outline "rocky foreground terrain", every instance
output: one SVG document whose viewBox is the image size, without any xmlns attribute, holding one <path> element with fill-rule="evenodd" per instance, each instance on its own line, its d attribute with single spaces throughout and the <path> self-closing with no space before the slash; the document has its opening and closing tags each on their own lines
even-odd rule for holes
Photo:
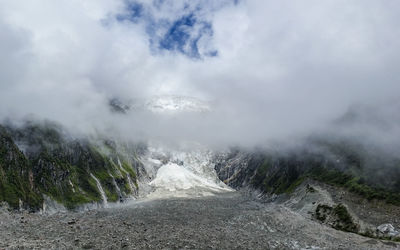
<svg viewBox="0 0 400 250">
<path fill-rule="evenodd" d="M 368 238 L 355 234 L 336 230 L 309 218 L 279 202 L 263 202 L 241 192 L 227 192 L 208 197 L 198 198 L 176 198 L 152 200 L 138 200 L 126 205 L 112 208 L 79 212 L 58 213 L 51 215 L 43 215 L 24 212 L 12 213 L 3 208 L 0 213 L 0 249 L 32 249 L 36 248 L 55 249 L 186 249 L 391 249 L 400 248 L 398 244 L 394 242 Z"/>
</svg>

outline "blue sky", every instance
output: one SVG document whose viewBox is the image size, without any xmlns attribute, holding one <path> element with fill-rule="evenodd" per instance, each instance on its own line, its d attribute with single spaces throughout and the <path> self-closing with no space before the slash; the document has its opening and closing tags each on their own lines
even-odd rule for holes
<svg viewBox="0 0 400 250">
<path fill-rule="evenodd" d="M 161 53 L 168 51 L 172 53 L 180 53 L 194 60 L 206 57 L 213 57 L 218 55 L 218 50 L 213 47 L 200 48 L 199 41 L 202 40 L 208 42 L 213 39 L 213 25 L 211 21 L 205 13 L 209 14 L 230 5 L 237 5 L 238 1 L 220 1 L 220 3 L 211 5 L 209 1 L 187 1 L 179 5 L 175 11 L 174 16 L 158 17 L 159 12 L 165 11 L 166 6 L 171 5 L 171 1 L 157 1 L 147 2 L 125 1 L 125 8 L 123 12 L 116 15 L 117 22 L 128 22 L 139 25 L 145 25 L 150 46 L 154 54 Z"/>
</svg>

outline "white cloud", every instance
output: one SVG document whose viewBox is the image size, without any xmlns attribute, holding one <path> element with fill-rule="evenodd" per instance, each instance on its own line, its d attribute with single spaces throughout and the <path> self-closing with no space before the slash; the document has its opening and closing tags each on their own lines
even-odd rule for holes
<svg viewBox="0 0 400 250">
<path fill-rule="evenodd" d="M 125 1 L 106 0 L 96 1 L 38 0 L 34 1 L 2 0 L 0 4 L 0 54 L 0 117 L 20 118 L 30 114 L 57 121 L 71 128 L 86 129 L 103 129 L 112 125 L 124 132 L 170 135 L 206 138 L 210 141 L 238 141 L 257 142 L 274 137 L 278 138 L 314 131 L 345 112 L 353 103 L 365 103 L 369 105 L 399 98 L 398 70 L 400 51 L 397 14 L 400 9 L 400 4 L 393 1 L 307 1 L 239 1 L 236 5 L 231 1 L 168 1 L 156 7 L 145 1 L 137 1 L 144 6 L 143 14 L 138 22 L 118 21 L 115 16 L 126 14 Z M 213 101 L 216 111 L 207 118 L 169 120 L 164 128 L 150 126 L 158 121 L 128 117 L 118 119 L 110 113 L 107 104 L 110 97 L 126 99 L 160 94 L 173 94 L 195 96 Z M 178 51 L 155 51 L 150 42 L 152 34 L 162 38 L 169 26 L 159 26 L 153 34 L 148 30 L 151 23 L 168 23 L 195 12 L 197 20 L 212 24 L 212 35 L 202 37 L 197 44 L 200 54 L 204 55 L 215 48 L 219 56 L 193 60 Z"/>
</svg>

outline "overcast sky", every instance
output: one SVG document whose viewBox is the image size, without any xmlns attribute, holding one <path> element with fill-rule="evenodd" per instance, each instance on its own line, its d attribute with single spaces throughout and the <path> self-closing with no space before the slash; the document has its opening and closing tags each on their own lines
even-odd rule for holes
<svg viewBox="0 0 400 250">
<path fill-rule="evenodd" d="M 133 138 L 143 136 L 179 137 L 190 139 L 235 143 L 258 143 L 269 139 L 284 138 L 316 131 L 347 112 L 351 106 L 365 105 L 388 115 L 384 117 L 394 131 L 398 131 L 398 116 L 390 120 L 396 111 L 400 94 L 399 68 L 400 64 L 400 2 L 396 0 L 379 1 L 361 0 L 260 1 L 256 0 L 155 0 L 151 1 L 91 0 L 0 0 L 0 118 L 18 120 L 27 116 L 56 121 L 71 129 L 82 131 L 103 131 L 112 128 Z M 195 97 L 212 103 L 214 111 L 210 114 L 158 120 L 154 117 L 134 115 L 120 116 L 111 113 L 107 102 L 112 98 L 127 100 L 152 97 L 156 95 L 181 95 Z"/>
</svg>

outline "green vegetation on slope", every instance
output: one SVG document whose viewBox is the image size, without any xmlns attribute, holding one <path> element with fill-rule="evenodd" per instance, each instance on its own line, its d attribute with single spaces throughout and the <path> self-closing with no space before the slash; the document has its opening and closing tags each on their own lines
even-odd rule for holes
<svg viewBox="0 0 400 250">
<path fill-rule="evenodd" d="M 329 223 L 336 229 L 348 232 L 358 233 L 359 227 L 353 220 L 352 216 L 349 213 L 346 207 L 342 204 L 338 204 L 333 207 L 329 206 L 325 204 L 319 204 L 316 209 L 316 218 L 320 221 L 324 223 Z"/>
<path fill-rule="evenodd" d="M 40 208 L 43 202 L 42 193 L 71 209 L 86 203 L 102 201 L 96 182 L 89 174 L 92 174 L 98 178 L 109 202 L 119 201 L 121 195 L 127 197 L 133 192 L 128 182 L 128 174 L 137 188 L 135 168 L 124 157 L 119 155 L 114 147 L 108 146 L 106 152 L 99 147 L 87 141 L 81 140 L 67 141 L 61 134 L 61 128 L 51 124 L 41 125 L 29 123 L 24 127 L 17 129 L 0 127 L 0 201 L 5 201 L 15 208 L 19 208 L 19 198 L 23 201 L 26 206 L 36 209 Z M 13 139 L 17 140 L 28 147 L 26 155 L 19 151 L 18 147 L 14 144 Z M 122 169 L 114 162 L 117 157 L 122 159 Z"/>
<path fill-rule="evenodd" d="M 366 184 L 363 178 L 357 177 L 350 173 L 346 173 L 338 170 L 332 169 L 327 169 L 322 167 L 320 168 L 313 168 L 310 172 L 305 174 L 307 177 L 329 184 L 336 186 L 345 188 L 349 191 L 357 194 L 369 200 L 373 200 L 374 199 L 386 201 L 388 203 L 396 205 L 400 205 L 400 194 L 396 192 L 386 189 L 380 187 L 376 187 Z"/>
<path fill-rule="evenodd" d="M 13 142 L 11 138 L 0 125 L 0 201 L 5 201 L 13 208 L 19 208 L 21 199 L 24 208 L 29 207 L 34 210 L 40 208 L 43 200 L 35 188 L 32 178 L 33 173 L 29 162 L 18 148 Z"/>
<path fill-rule="evenodd" d="M 395 205 L 400 205 L 400 193 L 396 190 L 383 186 L 388 183 L 384 183 L 380 186 L 371 181 L 366 180 L 364 172 L 364 161 L 360 155 L 353 155 L 355 150 L 348 151 L 337 157 L 346 158 L 343 164 L 339 166 L 331 160 L 320 155 L 305 154 L 300 157 L 295 155 L 291 155 L 283 157 L 273 158 L 270 156 L 265 156 L 262 164 L 257 168 L 251 183 L 255 188 L 259 188 L 268 193 L 274 193 L 279 194 L 292 192 L 308 178 L 339 187 L 345 188 L 349 191 L 357 194 L 369 200 L 377 199 L 382 200 Z"/>
</svg>

